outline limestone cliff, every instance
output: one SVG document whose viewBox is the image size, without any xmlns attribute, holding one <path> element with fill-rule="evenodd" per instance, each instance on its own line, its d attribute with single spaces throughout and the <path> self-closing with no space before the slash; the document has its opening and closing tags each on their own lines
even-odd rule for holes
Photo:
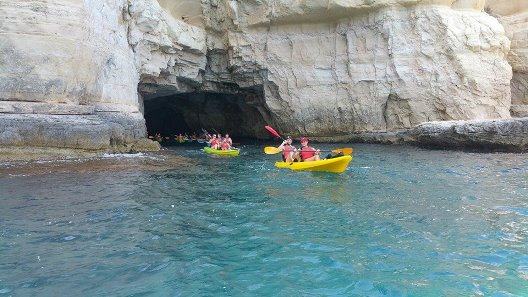
<svg viewBox="0 0 528 297">
<path fill-rule="evenodd" d="M 488 1 L 487 10 L 489 13 L 497 17 L 504 26 L 508 37 L 511 41 L 511 50 L 508 56 L 508 60 L 513 69 L 513 78 L 511 82 L 512 100 L 512 114 L 516 116 L 528 116 L 528 1 L 522 0 L 498 0 L 494 1 Z"/>
<path fill-rule="evenodd" d="M 209 125 L 227 129 L 248 136 L 262 136 L 260 127 L 264 122 L 276 125 L 284 133 L 328 136 L 370 131 L 392 131 L 411 128 L 428 121 L 502 119 L 509 119 L 512 96 L 514 105 L 526 104 L 526 40 L 524 6 L 506 8 L 487 4 L 482 0 L 409 0 L 299 1 L 173 0 L 0 0 L 0 146 L 29 146 L 105 150 L 141 142 L 146 136 L 143 103 L 161 97 L 168 103 L 175 94 L 183 103 L 175 103 L 178 113 L 190 127 L 197 128 Z M 218 100 L 230 101 L 228 108 L 222 108 Z"/>
<path fill-rule="evenodd" d="M 162 77 L 167 76 L 171 80 L 171 88 L 181 79 L 197 80 L 197 70 L 205 67 L 205 36 L 203 30 L 175 20 L 154 1 L 94 0 L 6 1 L 0 2 L 0 66 L 0 144 L 6 146 L 27 146 L 101 150 L 135 147 L 147 149 L 155 147 L 144 141 L 146 137 L 145 122 L 141 112 L 142 100 L 137 92 L 140 79 L 148 80 L 150 76 Z"/>
</svg>

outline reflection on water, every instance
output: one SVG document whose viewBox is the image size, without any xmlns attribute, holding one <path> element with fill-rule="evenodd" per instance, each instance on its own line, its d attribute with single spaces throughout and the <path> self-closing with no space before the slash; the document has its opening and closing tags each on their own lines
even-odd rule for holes
<svg viewBox="0 0 528 297">
<path fill-rule="evenodd" d="M 231 159 L 206 156 L 194 148 L 175 148 L 163 166 L 145 162 L 143 158 L 98 160 L 94 164 L 74 163 L 56 170 L 2 169 L 0 182 L 0 296 L 60 296 L 77 292 L 81 295 L 125 296 L 136 295 L 176 296 L 327 295 L 357 296 L 524 295 L 528 292 L 528 181 L 528 165 L 524 155 L 428 151 L 405 147 L 358 145 L 352 166 L 342 175 L 280 171 L 273 167 L 273 156 L 264 156 L 258 147 L 246 146 L 242 157 Z"/>
</svg>

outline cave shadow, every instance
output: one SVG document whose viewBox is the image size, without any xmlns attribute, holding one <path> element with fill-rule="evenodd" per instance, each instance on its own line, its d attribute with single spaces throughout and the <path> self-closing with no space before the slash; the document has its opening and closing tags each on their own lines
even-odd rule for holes
<svg viewBox="0 0 528 297">
<path fill-rule="evenodd" d="M 159 133 L 164 139 L 173 140 L 177 134 L 200 135 L 204 129 L 211 133 L 228 133 L 234 138 L 249 141 L 253 139 L 264 139 L 268 137 L 262 127 L 266 125 L 264 109 L 256 104 L 253 98 L 256 94 L 230 94 L 203 92 L 193 92 L 159 97 L 151 96 L 143 100 L 144 112 L 148 135 L 153 136 Z"/>
</svg>

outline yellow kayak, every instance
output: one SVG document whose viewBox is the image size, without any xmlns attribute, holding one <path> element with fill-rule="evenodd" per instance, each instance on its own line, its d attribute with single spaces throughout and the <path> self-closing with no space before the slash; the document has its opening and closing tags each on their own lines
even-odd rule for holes
<svg viewBox="0 0 528 297">
<path fill-rule="evenodd" d="M 275 165 L 277 168 L 286 169 L 290 169 L 296 171 L 316 171 L 336 173 L 341 173 L 345 171 L 352 159 L 352 155 L 347 155 L 343 156 L 330 159 L 326 159 L 317 161 L 297 162 L 276 162 Z"/>
<path fill-rule="evenodd" d="M 203 151 L 208 154 L 212 154 L 224 156 L 238 156 L 240 152 L 238 149 L 226 150 L 221 150 L 213 149 L 209 147 L 205 147 L 204 146 Z"/>
</svg>

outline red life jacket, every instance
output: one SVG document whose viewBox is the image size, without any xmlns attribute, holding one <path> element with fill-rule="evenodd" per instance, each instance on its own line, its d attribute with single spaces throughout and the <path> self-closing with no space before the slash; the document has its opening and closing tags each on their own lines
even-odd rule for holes
<svg viewBox="0 0 528 297">
<path fill-rule="evenodd" d="M 305 160 L 314 156 L 315 156 L 316 152 L 316 150 L 312 147 L 308 146 L 301 148 L 301 152 L 300 155 L 302 160 Z"/>
<path fill-rule="evenodd" d="M 228 150 L 230 147 L 229 143 L 225 142 L 224 141 L 221 145 L 222 150 Z"/>
<path fill-rule="evenodd" d="M 290 145 L 285 145 L 284 144 L 282 153 L 283 157 L 283 160 L 286 160 L 288 155 L 292 152 L 294 151 L 294 147 Z"/>
</svg>

